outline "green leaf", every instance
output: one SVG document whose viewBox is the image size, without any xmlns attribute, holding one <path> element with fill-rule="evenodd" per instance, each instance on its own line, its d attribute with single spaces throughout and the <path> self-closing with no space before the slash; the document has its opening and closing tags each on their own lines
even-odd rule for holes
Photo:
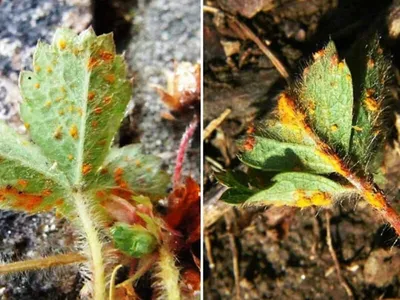
<svg viewBox="0 0 400 300">
<path fill-rule="evenodd" d="M 386 104 L 384 100 L 387 93 L 385 84 L 388 80 L 388 72 L 390 67 L 390 63 L 380 47 L 379 43 L 379 39 L 376 35 L 370 42 L 366 48 L 364 45 L 360 56 L 361 45 L 353 51 L 350 67 L 353 74 L 355 90 L 355 122 L 353 128 L 351 144 L 351 153 L 353 160 L 357 161 L 366 168 L 369 172 L 375 172 L 377 168 L 381 166 L 383 159 L 382 155 L 384 143 L 388 130 L 382 130 L 388 117 L 384 110 Z"/>
<path fill-rule="evenodd" d="M 255 136 L 253 147 L 251 150 L 240 152 L 239 159 L 246 164 L 254 168 L 269 171 L 291 171 L 298 170 L 307 171 L 320 174 L 326 174 L 335 172 L 332 166 L 322 157 L 316 152 L 316 148 L 314 147 L 297 144 L 281 142 L 276 140 L 257 136 Z"/>
<path fill-rule="evenodd" d="M 18 135 L 4 123 L 0 122 L 0 206 L 4 208 L 9 208 L 31 212 L 45 211 L 64 204 L 64 197 L 68 195 L 68 182 L 64 175 L 57 170 L 52 168 L 52 164 L 43 155 L 38 148 Z"/>
<path fill-rule="evenodd" d="M 249 190 L 241 189 L 231 188 L 227 190 L 221 195 L 220 200 L 224 201 L 231 204 L 241 204 L 243 203 L 254 194 L 254 192 L 248 189 Z"/>
<path fill-rule="evenodd" d="M 112 236 L 115 246 L 122 251 L 131 256 L 136 258 L 140 258 L 144 256 L 153 252 L 156 248 L 158 244 L 156 239 L 154 235 L 153 235 L 143 227 L 139 225 L 133 225 L 133 226 L 122 223 L 116 223 L 111 229 Z"/>
<path fill-rule="evenodd" d="M 20 88 L 24 101 L 21 106 L 21 116 L 29 129 L 32 140 L 41 147 L 44 154 L 53 162 L 57 162 L 57 168 L 65 173 L 72 185 L 80 185 L 92 179 L 106 157 L 113 138 L 119 126 L 131 94 L 131 84 L 126 78 L 127 74 L 123 57 L 116 55 L 112 34 L 102 35 L 97 37 L 91 28 L 78 35 L 67 29 L 57 29 L 51 45 L 39 43 L 33 58 L 34 72 L 23 71 L 20 75 Z"/>
<path fill-rule="evenodd" d="M 334 43 L 330 42 L 324 49 L 314 54 L 314 62 L 304 70 L 302 81 L 299 92 L 295 91 L 300 105 L 307 112 L 311 125 L 313 129 L 322 140 L 340 151 L 349 152 L 352 123 L 353 121 L 353 94 L 351 74 L 349 69 L 344 61 L 340 61 Z"/>
<path fill-rule="evenodd" d="M 121 148 L 113 148 L 107 157 L 100 171 L 92 181 L 91 188 L 99 187 L 108 189 L 117 188 L 128 189 L 138 195 L 142 194 L 154 198 L 159 198 L 166 195 L 167 189 L 170 183 L 170 176 L 165 172 L 161 170 L 161 159 L 155 156 L 143 154 L 141 145 L 128 145 Z"/>
<path fill-rule="evenodd" d="M 335 182 L 322 176 L 298 172 L 288 172 L 276 175 L 272 180 L 273 184 L 264 190 L 257 193 L 247 199 L 245 204 L 270 205 L 284 205 L 302 207 L 314 205 L 321 206 L 327 206 L 331 204 L 333 199 L 339 195 L 350 191 L 350 190 Z"/>
</svg>

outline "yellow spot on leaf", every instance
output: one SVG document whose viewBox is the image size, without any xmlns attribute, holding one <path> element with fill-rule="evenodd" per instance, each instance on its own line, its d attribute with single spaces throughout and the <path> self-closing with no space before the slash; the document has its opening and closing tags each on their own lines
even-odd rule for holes
<svg viewBox="0 0 400 300">
<path fill-rule="evenodd" d="M 72 154 L 68 154 L 67 158 L 69 158 L 67 159 L 71 161 L 75 158 L 74 157 Z"/>
<path fill-rule="evenodd" d="M 53 71 L 53 70 L 49 65 L 46 69 L 47 73 L 52 73 Z"/>
<path fill-rule="evenodd" d="M 91 164 L 89 164 L 85 163 L 84 165 L 83 163 L 82 169 L 82 173 L 83 175 L 87 175 L 92 169 L 92 168 Z"/>
<path fill-rule="evenodd" d="M 66 44 L 67 45 L 65 40 L 63 39 L 59 39 L 58 42 L 58 47 L 62 50 L 64 50 L 66 48 Z"/>
<path fill-rule="evenodd" d="M 336 124 L 332 124 L 334 125 L 331 125 L 331 131 L 334 132 L 338 130 L 338 126 Z"/>
<path fill-rule="evenodd" d="M 50 108 L 51 106 L 51 101 L 46 101 L 45 106 L 46 108 Z"/>
<path fill-rule="evenodd" d="M 342 60 L 338 65 L 338 69 L 341 70 L 343 70 L 345 66 L 345 64 Z"/>
<path fill-rule="evenodd" d="M 76 124 L 72 125 L 69 131 L 71 137 L 75 139 L 78 139 L 79 135 L 78 137 L 78 129 L 76 125 L 74 125 Z"/>
<path fill-rule="evenodd" d="M 30 127 L 30 124 L 26 122 L 25 121 L 24 126 L 28 131 Z"/>
<path fill-rule="evenodd" d="M 358 126 L 357 126 L 352 126 L 353 129 L 360 132 L 364 130 L 360 127 Z"/>
<path fill-rule="evenodd" d="M 375 112 L 379 109 L 379 105 L 377 101 L 374 99 L 370 97 L 367 97 L 364 101 L 366 108 L 370 111 Z"/>
<path fill-rule="evenodd" d="M 37 89 L 41 88 L 40 87 L 40 84 L 39 83 L 35 83 L 34 87 Z"/>
<path fill-rule="evenodd" d="M 63 116 L 65 112 L 64 111 L 63 109 L 60 109 L 59 112 L 58 112 L 60 116 Z"/>
<path fill-rule="evenodd" d="M 41 67 L 37 65 L 34 67 L 34 68 L 36 72 L 39 72 L 41 69 Z"/>
</svg>

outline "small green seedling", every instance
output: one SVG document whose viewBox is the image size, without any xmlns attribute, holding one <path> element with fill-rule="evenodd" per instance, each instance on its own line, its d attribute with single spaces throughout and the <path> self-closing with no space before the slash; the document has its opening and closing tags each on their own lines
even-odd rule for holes
<svg viewBox="0 0 400 300">
<path fill-rule="evenodd" d="M 110 216 L 104 208 L 104 202 L 115 193 L 129 192 L 129 195 L 144 195 L 152 199 L 157 199 L 165 195 L 167 188 L 170 183 L 170 177 L 160 169 L 161 162 L 158 158 L 142 154 L 139 146 L 132 145 L 119 149 L 111 148 L 112 142 L 131 96 L 131 82 L 126 79 L 127 73 L 123 57 L 116 54 L 112 34 L 96 36 L 93 30 L 89 29 L 78 35 L 67 29 L 58 29 L 51 45 L 39 42 L 33 58 L 33 72 L 23 71 L 20 75 L 20 87 L 24 102 L 21 105 L 21 116 L 30 135 L 30 140 L 20 136 L 4 124 L 0 122 L 0 203 L 2 209 L 21 210 L 30 213 L 54 210 L 71 221 L 83 236 L 87 246 L 82 253 L 88 257 L 93 283 L 93 299 L 105 300 L 108 289 L 106 279 L 111 272 L 106 267 L 108 259 L 104 254 L 105 245 L 109 246 L 113 236 L 117 247 L 126 251 L 133 256 L 139 257 L 153 251 L 155 247 L 155 238 L 147 229 L 117 225 L 110 231 L 107 227 Z M 128 235 L 136 235 L 128 246 L 123 240 Z"/>
<path fill-rule="evenodd" d="M 222 195 L 222 200 L 233 204 L 256 205 L 285 205 L 298 207 L 317 206 L 329 206 L 345 195 L 356 194 L 371 204 L 392 226 L 400 236 L 400 218 L 389 204 L 383 192 L 375 183 L 382 177 L 379 171 L 383 158 L 384 143 L 388 130 L 385 126 L 385 86 L 388 76 L 389 63 L 379 45 L 377 38 L 367 46 L 366 56 L 350 65 L 351 71 L 344 60 L 340 60 L 333 41 L 323 49 L 314 54 L 312 63 L 304 69 L 302 77 L 292 89 L 280 95 L 276 110 L 256 128 L 250 128 L 245 139 L 239 142 L 240 152 L 239 159 L 250 168 L 248 173 L 237 171 L 218 175 L 221 182 L 231 188 Z"/>
</svg>

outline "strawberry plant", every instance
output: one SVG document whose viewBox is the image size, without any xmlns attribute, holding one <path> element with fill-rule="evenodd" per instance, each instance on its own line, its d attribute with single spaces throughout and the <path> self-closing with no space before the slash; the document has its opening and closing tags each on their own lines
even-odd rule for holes
<svg viewBox="0 0 400 300">
<path fill-rule="evenodd" d="M 55 210 L 57 214 L 69 220 L 84 239 L 77 247 L 82 251 L 80 256 L 69 256 L 58 264 L 87 261 L 90 297 L 96 299 L 114 298 L 117 289 L 114 283 L 118 264 L 130 266 L 131 283 L 141 276 L 153 263 L 157 265 L 155 280 L 160 298 L 179 299 L 181 294 L 180 274 L 175 262 L 175 252 L 163 237 L 169 234 L 167 222 L 154 209 L 152 202 L 164 197 L 171 180 L 169 175 L 161 170 L 160 158 L 143 154 L 139 145 L 129 145 L 119 149 L 111 146 L 131 96 L 132 83 L 126 78 L 127 74 L 124 58 L 116 53 L 112 34 L 97 36 L 91 28 L 78 35 L 67 29 L 57 29 L 51 45 L 39 42 L 33 58 L 33 71 L 23 71 L 20 75 L 20 88 L 23 99 L 21 106 L 21 116 L 31 139 L 21 136 L 4 124 L 0 122 L 0 204 L 2 209 L 18 210 L 33 213 Z M 18 270 L 41 268 L 36 264 L 20 262 Z M 135 293 L 131 285 L 126 299 L 134 299 Z M 6 265 L 2 267 L 2 273 L 17 270 Z M 57 256 L 54 256 L 51 265 L 57 265 Z"/>
<path fill-rule="evenodd" d="M 280 94 L 276 109 L 257 126 L 248 129 L 246 137 L 239 142 L 240 151 L 239 158 L 248 168 L 248 172 L 235 171 L 217 175 L 219 180 L 230 188 L 222 196 L 222 200 L 233 204 L 256 205 L 285 205 L 299 207 L 317 206 L 327 207 L 344 198 L 357 197 L 364 199 L 400 234 L 400 217 L 392 207 L 384 193 L 377 184 L 383 178 L 380 170 L 383 160 L 384 143 L 389 130 L 385 122 L 387 107 L 385 100 L 388 72 L 390 64 L 379 45 L 379 41 L 376 37 L 366 48 L 366 55 L 350 61 L 351 72 L 345 60 L 340 60 L 333 42 L 329 42 L 327 46 L 313 55 L 313 61 L 305 68 L 301 77 L 289 90 Z"/>
</svg>

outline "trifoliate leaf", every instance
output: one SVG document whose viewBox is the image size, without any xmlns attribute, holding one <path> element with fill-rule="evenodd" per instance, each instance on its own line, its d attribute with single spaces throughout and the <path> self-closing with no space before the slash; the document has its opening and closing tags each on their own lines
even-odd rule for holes
<svg viewBox="0 0 400 300">
<path fill-rule="evenodd" d="M 91 180 L 106 156 L 113 138 L 119 126 L 131 94 L 131 85 L 127 79 L 126 67 L 123 59 L 120 55 L 116 55 L 112 34 L 102 35 L 97 37 L 91 28 L 78 35 L 67 29 L 58 29 L 55 34 L 52 44 L 48 45 L 39 42 L 33 58 L 34 72 L 23 71 L 20 75 L 20 87 L 24 101 L 21 106 L 21 116 L 28 127 L 32 140 L 41 147 L 44 154 L 53 162 L 57 162 L 57 168 L 65 173 L 72 185 L 80 185 Z"/>
</svg>

